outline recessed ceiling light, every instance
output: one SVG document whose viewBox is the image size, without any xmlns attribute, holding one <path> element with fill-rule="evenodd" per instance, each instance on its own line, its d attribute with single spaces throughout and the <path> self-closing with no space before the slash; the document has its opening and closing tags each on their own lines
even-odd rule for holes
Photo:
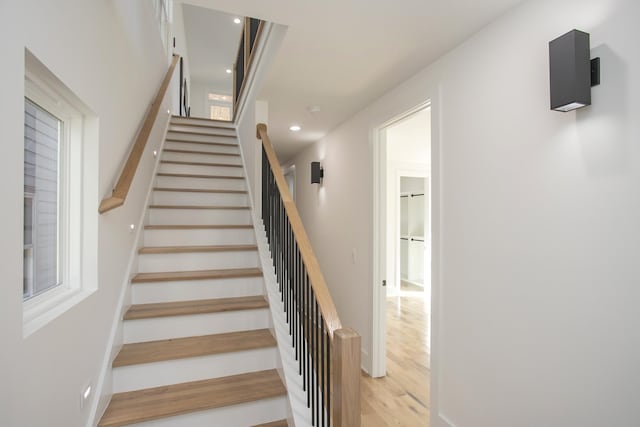
<svg viewBox="0 0 640 427">
<path fill-rule="evenodd" d="M 235 24 L 239 24 L 241 23 L 241 19 L 237 17 L 236 18 L 235 17 L 233 21 Z"/>
<path fill-rule="evenodd" d="M 301 127 L 298 125 L 293 125 L 289 127 L 290 131 L 297 132 L 301 130 Z"/>
<path fill-rule="evenodd" d="M 226 73 L 229 74 L 233 73 L 232 72 L 232 70 L 230 69 L 226 69 Z"/>
</svg>

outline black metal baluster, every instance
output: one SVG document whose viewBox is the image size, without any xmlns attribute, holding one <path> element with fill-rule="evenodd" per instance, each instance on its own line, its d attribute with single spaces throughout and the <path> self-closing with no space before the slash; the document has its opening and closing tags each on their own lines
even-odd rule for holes
<svg viewBox="0 0 640 427">
<path fill-rule="evenodd" d="M 316 403 L 316 392 L 317 380 L 316 375 L 317 370 L 316 361 L 316 340 L 315 327 L 316 329 L 315 320 L 315 312 L 316 308 L 315 299 L 315 293 L 312 293 L 311 310 L 311 338 L 312 342 L 311 349 L 311 360 L 312 364 L 311 375 L 311 383 L 312 393 L 311 397 L 312 405 L 312 425 L 315 425 Z"/>
<path fill-rule="evenodd" d="M 307 335 L 306 330 L 306 291 L 307 293 L 306 269 L 303 278 L 303 287 L 301 308 L 302 312 L 302 324 L 303 328 L 302 335 L 302 351 L 301 358 L 302 366 L 303 386 L 303 390 L 307 392 L 306 371 L 307 367 L 306 358 L 307 344 L 306 337 Z"/>
<path fill-rule="evenodd" d="M 331 400 L 332 396 L 331 385 L 331 379 L 330 375 L 331 369 L 331 362 L 332 358 L 331 351 L 331 345 L 330 336 L 328 331 L 326 337 L 327 365 L 326 379 L 327 383 L 327 409 L 328 425 L 332 424 L 331 423 Z"/>
<path fill-rule="evenodd" d="M 324 377 L 325 369 L 325 352 L 324 348 L 325 344 L 324 335 L 325 334 L 324 321 L 322 314 L 320 316 L 320 325 L 321 331 L 320 336 L 321 340 L 320 351 L 321 356 L 320 357 L 320 375 L 322 412 L 322 425 L 325 426 L 325 413 L 324 409 L 326 405 L 325 400 L 326 394 Z"/>
<path fill-rule="evenodd" d="M 320 369 L 319 350 L 320 346 L 319 339 L 319 321 L 318 323 L 319 313 L 317 299 L 315 302 L 315 313 L 314 338 L 315 344 L 314 348 L 315 360 L 315 376 L 316 380 L 315 384 L 316 388 L 315 399 L 316 397 L 316 403 L 315 407 L 316 411 L 316 419 L 319 425 L 320 418 L 319 416 L 320 404 L 320 395 L 319 397 L 320 386 L 319 382 L 320 378 Z"/>
<path fill-rule="evenodd" d="M 307 327 L 306 336 L 307 334 L 307 352 L 306 350 L 307 366 L 306 372 L 307 378 L 307 405 L 309 409 L 311 406 L 311 394 L 312 390 L 311 377 L 311 350 L 312 346 L 311 339 L 311 324 L 310 320 L 311 310 L 311 287 L 308 275 L 307 276 L 307 292 L 306 309 L 307 313 L 305 321 L 306 321 Z"/>
</svg>

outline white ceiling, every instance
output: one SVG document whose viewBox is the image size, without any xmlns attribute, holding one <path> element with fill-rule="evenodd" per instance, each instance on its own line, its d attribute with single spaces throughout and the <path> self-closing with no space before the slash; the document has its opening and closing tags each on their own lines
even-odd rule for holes
<svg viewBox="0 0 640 427">
<path fill-rule="evenodd" d="M 232 94 L 233 75 L 225 73 L 227 68 L 232 70 L 239 44 L 243 25 L 232 22 L 236 15 L 229 14 L 206 8 L 183 4 L 183 13 L 190 70 L 191 80 L 200 83 L 205 83 L 214 89 L 224 88 L 224 94 Z"/>
<path fill-rule="evenodd" d="M 337 0 L 185 0 L 185 2 L 244 16 L 250 16 L 288 26 L 287 35 L 261 90 L 260 98 L 269 101 L 269 133 L 281 160 L 285 161 L 308 144 L 317 140 L 361 109 L 456 46 L 510 8 L 524 0 Z M 287 130 L 292 123 L 300 124 L 304 129 L 296 134 Z M 318 106 L 322 111 L 312 114 L 306 109 L 310 106 Z"/>
</svg>

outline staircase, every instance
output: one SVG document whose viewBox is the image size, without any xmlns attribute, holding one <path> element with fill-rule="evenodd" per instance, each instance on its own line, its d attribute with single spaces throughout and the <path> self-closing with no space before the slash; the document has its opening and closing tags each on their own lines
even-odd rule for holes
<svg viewBox="0 0 640 427">
<path fill-rule="evenodd" d="M 277 371 L 279 357 L 275 340 L 270 330 L 271 322 L 258 255 L 243 171 L 234 129 L 220 122 L 173 117 L 171 121 L 148 209 L 143 241 L 138 257 L 138 274 L 131 279 L 131 304 L 123 318 L 124 345 L 112 362 L 113 396 L 98 426 L 138 425 L 151 427 L 252 426 L 286 426 L 288 406 L 285 388 Z"/>
</svg>

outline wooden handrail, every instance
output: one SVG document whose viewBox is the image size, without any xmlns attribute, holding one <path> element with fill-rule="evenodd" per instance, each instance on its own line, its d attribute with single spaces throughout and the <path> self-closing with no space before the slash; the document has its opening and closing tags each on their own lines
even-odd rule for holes
<svg viewBox="0 0 640 427">
<path fill-rule="evenodd" d="M 281 278 L 280 289 L 290 325 L 289 333 L 292 337 L 294 347 L 301 355 L 299 362 L 301 373 L 307 372 L 307 405 L 311 401 L 312 420 L 318 421 L 318 425 L 330 425 L 336 427 L 349 427 L 360 426 L 361 419 L 360 400 L 361 338 L 357 332 L 348 328 L 343 328 L 297 209 L 294 203 L 280 165 L 268 135 L 266 124 L 257 124 L 257 137 L 263 141 L 263 162 L 268 162 L 268 167 L 263 163 L 263 216 L 267 237 L 272 248 L 276 276 Z M 328 349 L 322 345 L 325 326 Z M 300 259 L 304 266 L 296 266 L 296 261 L 291 262 L 293 250 L 293 259 Z M 295 280 L 301 271 L 308 280 Z M 331 355 L 328 362 L 323 354 L 327 349 Z M 308 285 L 312 296 L 305 290 Z M 323 401 L 317 402 L 321 393 Z M 308 394 L 316 386 L 318 390 Z M 325 421 L 325 415 L 329 415 L 330 419 Z M 299 344 L 301 340 L 305 341 L 304 346 Z M 319 324 L 318 309 L 321 314 Z M 309 381 L 309 368 L 312 372 Z M 292 245 L 292 238 L 297 245 Z M 297 321 L 297 326 L 292 324 Z"/>
<path fill-rule="evenodd" d="M 326 324 L 327 330 L 332 338 L 334 332 L 342 328 L 341 323 L 318 262 L 305 229 L 286 182 L 280 165 L 268 135 L 266 125 L 260 122 L 257 126 L 257 137 L 262 140 L 264 149 L 273 173 L 276 183 L 281 195 L 284 207 L 291 223 L 292 230 L 299 248 L 302 259 L 307 269 L 310 282 Z"/>
<path fill-rule="evenodd" d="M 174 54 L 172 61 L 150 108 L 145 117 L 141 128 L 137 136 L 124 166 L 110 197 L 103 199 L 99 207 L 99 213 L 102 214 L 123 205 L 127 196 L 141 158 L 150 135 L 158 115 L 159 110 L 166 93 L 178 61 L 180 57 Z"/>
</svg>

